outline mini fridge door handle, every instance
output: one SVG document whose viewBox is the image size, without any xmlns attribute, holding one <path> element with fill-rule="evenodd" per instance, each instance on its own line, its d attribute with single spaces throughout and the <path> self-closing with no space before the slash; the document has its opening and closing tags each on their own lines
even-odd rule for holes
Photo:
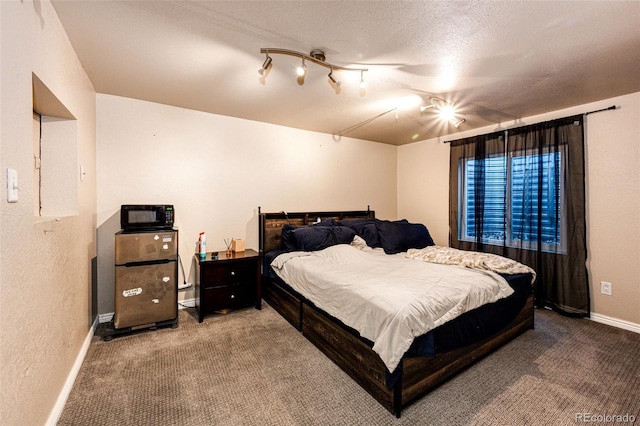
<svg viewBox="0 0 640 426">
<path fill-rule="evenodd" d="M 161 260 L 149 261 L 135 262 L 131 262 L 121 265 L 115 265 L 118 266 L 132 267 L 148 265 L 161 264 L 165 264 L 171 262 L 175 262 L 174 260 L 166 259 L 159 259 Z"/>
</svg>

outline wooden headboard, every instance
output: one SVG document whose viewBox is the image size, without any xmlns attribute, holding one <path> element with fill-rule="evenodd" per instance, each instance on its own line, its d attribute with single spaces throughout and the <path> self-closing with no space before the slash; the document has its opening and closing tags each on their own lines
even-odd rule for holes
<svg viewBox="0 0 640 426">
<path fill-rule="evenodd" d="M 269 251 L 282 248 L 282 238 L 281 240 L 282 227 L 287 224 L 295 226 L 305 226 L 310 225 L 318 221 L 330 219 L 340 220 L 358 218 L 374 218 L 376 213 L 372 210 L 354 211 L 314 212 L 298 212 L 292 213 L 288 212 L 266 213 L 261 213 L 259 207 L 259 245 L 260 255 Z"/>
</svg>

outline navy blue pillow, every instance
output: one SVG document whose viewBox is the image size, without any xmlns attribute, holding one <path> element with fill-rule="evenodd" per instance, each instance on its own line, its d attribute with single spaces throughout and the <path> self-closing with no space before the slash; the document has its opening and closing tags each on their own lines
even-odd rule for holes
<svg viewBox="0 0 640 426">
<path fill-rule="evenodd" d="M 421 249 L 428 246 L 435 245 L 426 227 L 422 224 L 418 224 L 410 223 L 406 220 L 396 221 L 390 221 L 376 220 L 376 225 L 382 246 L 386 254 L 394 254 L 406 251 L 411 248 Z"/>
<path fill-rule="evenodd" d="M 374 219 L 358 218 L 354 219 L 347 219 L 340 221 L 340 225 L 346 226 L 354 230 L 356 234 L 363 238 L 369 247 L 377 248 L 382 247 Z"/>
<path fill-rule="evenodd" d="M 297 251 L 297 245 L 293 233 L 294 230 L 300 228 L 289 224 L 285 224 L 282 228 L 282 245 L 285 251 Z"/>
<path fill-rule="evenodd" d="M 368 246 L 374 248 L 379 248 L 383 246 L 380 240 L 379 233 L 375 224 L 376 223 L 370 223 L 363 226 L 359 235 L 365 240 Z"/>
<path fill-rule="evenodd" d="M 355 236 L 355 231 L 347 227 L 341 226 L 335 226 L 331 228 L 335 239 L 335 244 L 350 244 Z"/>
<path fill-rule="evenodd" d="M 359 234 L 361 230 L 365 225 L 374 223 L 374 219 L 362 218 L 357 218 L 353 219 L 344 219 L 339 222 L 340 225 L 349 227 L 353 229 Z"/>
<path fill-rule="evenodd" d="M 338 221 L 333 218 L 329 218 L 331 219 L 326 219 L 319 222 L 316 222 L 311 225 L 313 226 L 339 226 L 340 224 Z"/>
<path fill-rule="evenodd" d="M 337 244 L 350 244 L 355 235 L 355 231 L 347 227 L 341 226 L 323 226 L 315 225 L 313 226 L 297 228 L 293 230 L 293 236 L 298 250 L 307 251 L 312 251 L 321 250 Z"/>
</svg>

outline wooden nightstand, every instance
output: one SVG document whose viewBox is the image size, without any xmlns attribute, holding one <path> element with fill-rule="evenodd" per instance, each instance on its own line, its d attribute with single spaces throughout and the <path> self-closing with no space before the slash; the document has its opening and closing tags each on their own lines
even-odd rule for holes
<svg viewBox="0 0 640 426">
<path fill-rule="evenodd" d="M 200 259 L 199 255 L 195 255 L 197 265 L 195 295 L 199 322 L 203 321 L 205 315 L 217 312 L 226 313 L 232 310 L 255 305 L 255 309 L 261 309 L 261 287 L 260 256 L 256 251 L 249 249 L 243 252 L 208 252 L 205 259 Z"/>
</svg>

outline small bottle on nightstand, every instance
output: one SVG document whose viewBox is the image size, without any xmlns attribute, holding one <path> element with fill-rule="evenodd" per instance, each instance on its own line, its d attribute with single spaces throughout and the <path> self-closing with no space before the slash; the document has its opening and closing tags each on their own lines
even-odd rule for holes
<svg viewBox="0 0 640 426">
<path fill-rule="evenodd" d="M 205 259 L 206 257 L 206 236 L 205 232 L 201 232 L 199 235 L 199 255 L 200 259 Z"/>
</svg>

